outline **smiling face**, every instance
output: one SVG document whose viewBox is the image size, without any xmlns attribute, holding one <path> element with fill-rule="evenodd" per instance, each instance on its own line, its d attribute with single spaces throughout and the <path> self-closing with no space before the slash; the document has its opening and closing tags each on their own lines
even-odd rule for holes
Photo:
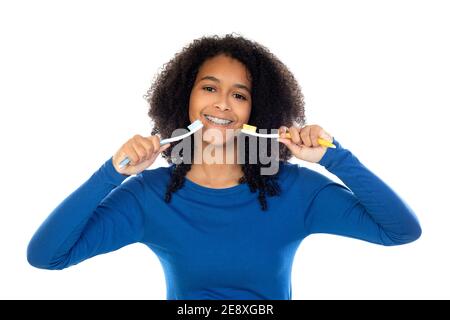
<svg viewBox="0 0 450 320">
<path fill-rule="evenodd" d="M 204 130 L 214 129 L 214 132 L 219 132 L 222 136 L 222 141 L 225 142 L 227 137 L 225 132 L 230 129 L 234 130 L 242 128 L 242 125 L 248 123 L 251 110 L 251 85 L 250 74 L 244 65 L 237 60 L 222 54 L 205 61 L 200 67 L 191 92 L 189 104 L 189 117 L 191 122 L 198 119 L 204 124 Z"/>
</svg>

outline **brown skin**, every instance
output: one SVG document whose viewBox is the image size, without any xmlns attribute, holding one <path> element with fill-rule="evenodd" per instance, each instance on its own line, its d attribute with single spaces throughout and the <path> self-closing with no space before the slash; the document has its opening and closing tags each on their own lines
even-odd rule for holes
<svg viewBox="0 0 450 320">
<path fill-rule="evenodd" d="M 113 156 L 112 163 L 117 172 L 126 175 L 131 175 L 140 173 L 152 164 L 156 159 L 159 154 L 168 148 L 170 144 L 160 146 L 160 138 L 157 136 L 144 137 L 137 134 L 130 139 L 120 147 L 118 151 Z M 126 166 L 120 169 L 119 164 L 126 157 L 130 158 L 130 163 Z"/>
<path fill-rule="evenodd" d="M 333 141 L 333 137 L 321 127 L 318 125 L 307 125 L 301 128 L 295 127 L 293 126 L 289 128 L 283 126 L 279 129 L 281 134 L 279 141 L 287 146 L 294 156 L 298 159 L 313 163 L 319 162 L 325 154 L 327 147 L 321 146 L 318 142 L 318 137 L 331 142 Z M 285 134 L 288 130 L 292 139 L 285 139 Z"/>
<path fill-rule="evenodd" d="M 204 125 L 203 134 L 207 129 L 221 130 L 223 134 L 223 155 L 227 152 L 226 148 L 225 133 L 226 128 L 236 130 L 242 128 L 243 124 L 247 124 L 250 116 L 251 108 L 251 80 L 248 72 L 245 66 L 239 61 L 224 55 L 219 55 L 205 61 L 200 67 L 190 95 L 189 110 L 189 116 L 191 123 L 197 119 L 201 120 Z M 237 156 L 236 143 L 232 151 L 235 160 L 233 164 L 208 164 L 204 162 L 200 164 L 192 164 L 191 169 L 186 175 L 188 179 L 203 186 L 215 188 L 224 188 L 234 186 L 238 184 L 239 178 L 243 176 L 241 165 L 237 163 L 236 158 Z M 208 115 L 224 119 L 233 120 L 231 124 L 225 127 L 215 125 L 206 119 L 204 115 Z M 205 147 L 213 141 L 203 140 L 202 150 L 196 150 L 196 152 L 202 152 Z M 209 79 L 202 79 L 205 77 L 213 77 L 219 81 Z M 242 85 L 249 89 L 243 88 Z"/>
</svg>

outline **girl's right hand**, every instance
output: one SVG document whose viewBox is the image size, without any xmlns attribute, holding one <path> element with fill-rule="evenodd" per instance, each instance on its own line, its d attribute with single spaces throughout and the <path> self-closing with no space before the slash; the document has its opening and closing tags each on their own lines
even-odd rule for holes
<svg viewBox="0 0 450 320">
<path fill-rule="evenodd" d="M 115 154 L 112 159 L 113 165 L 117 172 L 126 175 L 138 174 L 153 164 L 158 155 L 163 151 L 170 147 L 170 144 L 160 146 L 160 138 L 157 136 L 142 137 L 141 135 L 135 135 L 122 146 Z M 120 162 L 126 158 L 128 157 L 130 161 L 126 166 L 119 168 Z"/>
</svg>

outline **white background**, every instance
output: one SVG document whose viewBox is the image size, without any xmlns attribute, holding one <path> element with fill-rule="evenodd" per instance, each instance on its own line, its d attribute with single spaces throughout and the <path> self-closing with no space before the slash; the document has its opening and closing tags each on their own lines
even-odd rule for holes
<svg viewBox="0 0 450 320">
<path fill-rule="evenodd" d="M 448 125 L 450 70 L 450 11 L 445 1 L 277 1 L 121 1 L 3 1 L 0 5 L 0 107 L 1 153 L 0 298 L 49 299 L 165 299 L 166 292 L 163 271 L 156 256 L 142 244 L 131 245 L 113 253 L 99 256 L 62 271 L 46 271 L 33 268 L 26 262 L 26 246 L 37 227 L 60 202 L 87 179 L 128 139 L 135 134 L 149 135 L 150 127 L 146 102 L 142 97 L 158 70 L 184 46 L 200 36 L 236 32 L 267 47 L 284 62 L 297 78 L 304 91 L 308 124 L 319 124 L 356 155 L 365 165 L 389 184 L 417 213 L 423 228 L 421 239 L 405 246 L 385 247 L 337 236 L 317 235 L 307 238 L 297 252 L 292 275 L 293 299 L 370 299 L 450 298 L 449 222 Z M 327 174 L 318 164 L 303 164 Z M 166 164 L 159 159 L 151 168 Z"/>
</svg>

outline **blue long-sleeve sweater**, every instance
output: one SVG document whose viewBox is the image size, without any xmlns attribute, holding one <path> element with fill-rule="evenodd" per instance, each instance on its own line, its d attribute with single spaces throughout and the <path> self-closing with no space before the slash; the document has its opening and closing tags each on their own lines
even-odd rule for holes
<svg viewBox="0 0 450 320">
<path fill-rule="evenodd" d="M 280 197 L 268 197 L 268 211 L 261 211 L 257 193 L 252 193 L 247 184 L 221 189 L 207 188 L 186 179 L 183 187 L 173 194 L 171 203 L 164 202 L 164 196 L 173 166 L 144 171 L 123 182 L 127 177 L 114 170 L 111 157 L 83 184 L 58 205 L 35 233 L 28 246 L 28 260 L 34 267 L 49 269 L 63 269 L 96 255 L 116 250 L 126 245 L 138 242 L 144 243 L 159 257 L 165 274 L 167 289 L 167 299 L 291 299 L 291 268 L 296 251 L 303 238 L 315 233 L 328 233 L 350 237 L 384 245 L 398 245 L 413 241 L 421 235 L 421 228 L 411 208 L 386 184 L 362 164 L 349 150 L 344 148 L 334 138 L 335 149 L 329 148 L 319 163 L 342 180 L 345 185 L 334 182 L 318 172 L 290 163 L 280 163 L 278 179 L 282 191 Z"/>
</svg>

